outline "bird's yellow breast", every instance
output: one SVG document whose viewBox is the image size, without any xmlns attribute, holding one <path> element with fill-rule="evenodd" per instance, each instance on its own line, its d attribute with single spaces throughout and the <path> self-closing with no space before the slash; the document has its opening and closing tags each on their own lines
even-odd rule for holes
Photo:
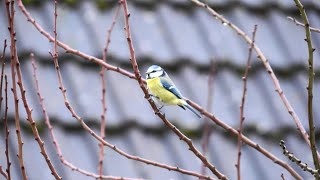
<svg viewBox="0 0 320 180">
<path fill-rule="evenodd" d="M 159 77 L 155 77 L 157 78 L 148 79 L 146 80 L 148 88 L 152 95 L 153 95 L 159 98 L 161 102 L 167 105 L 181 105 L 181 99 L 177 98 L 174 94 L 164 88 L 161 83 Z"/>
</svg>

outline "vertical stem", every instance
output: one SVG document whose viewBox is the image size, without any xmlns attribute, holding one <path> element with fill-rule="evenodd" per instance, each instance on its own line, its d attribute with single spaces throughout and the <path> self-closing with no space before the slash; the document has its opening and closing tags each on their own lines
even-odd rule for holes
<svg viewBox="0 0 320 180">
<path fill-rule="evenodd" d="M 305 41 L 307 42 L 308 48 L 308 55 L 309 53 L 308 62 L 308 75 L 309 77 L 307 90 L 308 92 L 308 116 L 309 126 L 310 136 L 309 134 L 310 140 L 310 146 L 314 163 L 315 168 L 318 170 L 320 169 L 319 160 L 317 155 L 317 151 L 315 139 L 315 129 L 313 117 L 313 92 L 314 74 L 313 57 L 313 53 L 315 50 L 312 46 L 312 41 L 311 37 L 309 21 L 307 15 L 303 6 L 299 0 L 294 0 L 300 12 L 302 18 L 305 25 L 305 29 L 306 37 Z M 320 177 L 316 176 L 317 179 L 320 179 Z"/>
<path fill-rule="evenodd" d="M 100 71 L 102 90 L 102 96 L 101 100 L 102 110 L 101 117 L 100 134 L 101 138 L 105 138 L 106 115 L 107 110 L 106 99 L 106 85 L 105 74 L 106 68 L 102 66 Z M 112 19 L 112 22 L 109 29 L 107 31 L 105 46 L 104 50 L 103 48 L 102 58 L 104 62 L 107 62 L 107 55 L 111 40 L 111 34 L 114 27 L 116 23 L 116 20 L 119 15 L 120 9 L 120 5 L 118 5 L 115 11 L 115 13 Z M 103 143 L 100 143 L 99 146 L 99 159 L 98 172 L 101 177 L 103 173 L 104 148 L 104 147 Z"/>
<path fill-rule="evenodd" d="M 244 111 L 245 101 L 247 90 L 247 81 L 249 70 L 251 67 L 251 63 L 252 51 L 255 41 L 255 36 L 257 29 L 257 25 L 255 25 L 252 34 L 252 42 L 250 45 L 248 53 L 248 57 L 245 71 L 242 79 L 243 81 L 243 90 L 241 102 L 240 107 L 240 121 L 238 141 L 238 145 L 237 162 L 235 166 L 236 166 L 237 172 L 237 179 L 240 180 L 241 180 L 241 159 L 241 155 L 242 139 L 241 141 L 242 135 L 243 123 L 245 119 L 244 115 Z"/>
<path fill-rule="evenodd" d="M 211 64 L 211 68 L 209 73 L 207 85 L 208 91 L 207 102 L 207 106 L 206 108 L 210 110 L 211 108 L 212 110 L 213 96 L 213 84 L 214 78 L 216 71 L 215 63 L 212 60 Z M 208 146 L 211 132 L 212 132 L 212 128 L 209 123 L 211 121 L 207 118 L 205 118 L 204 121 L 204 131 L 203 131 L 201 147 L 202 147 L 203 155 L 205 156 L 208 150 Z M 205 175 L 206 173 L 206 168 L 205 164 L 202 163 L 201 170 L 201 174 Z"/>
<path fill-rule="evenodd" d="M 5 59 L 5 53 L 7 45 L 7 41 L 5 38 L 4 43 L 4 45 L 2 54 L 0 58 L 1 62 L 2 60 L 1 74 L 0 89 L 0 113 L 2 109 L 2 104 L 3 98 L 2 94 L 3 84 L 4 73 Z"/>
<path fill-rule="evenodd" d="M 20 121 L 19 111 L 19 107 L 18 105 L 19 101 L 17 93 L 16 83 L 16 78 L 15 65 L 17 62 L 16 46 L 16 42 L 14 28 L 14 16 L 15 12 L 14 7 L 14 2 L 13 0 L 11 1 L 7 0 L 5 1 L 6 5 L 6 10 L 8 19 L 9 27 L 8 27 L 10 35 L 11 47 L 10 45 L 11 57 L 11 67 L 12 87 L 11 91 L 12 90 L 14 97 L 15 118 L 15 124 L 17 137 L 18 145 L 18 152 L 17 156 L 19 160 L 19 163 L 23 179 L 26 180 L 28 179 L 25 168 L 23 156 L 23 142 L 21 134 Z"/>
<path fill-rule="evenodd" d="M 6 156 L 6 160 L 7 166 L 6 170 L 8 178 L 8 180 L 11 180 L 11 172 L 10 167 L 11 165 L 9 153 L 9 131 L 7 118 L 8 108 L 8 86 L 7 75 L 4 76 L 5 80 L 5 113 L 3 119 L 6 133 L 5 138 L 6 136 L 5 144 L 6 148 L 5 152 Z"/>
</svg>

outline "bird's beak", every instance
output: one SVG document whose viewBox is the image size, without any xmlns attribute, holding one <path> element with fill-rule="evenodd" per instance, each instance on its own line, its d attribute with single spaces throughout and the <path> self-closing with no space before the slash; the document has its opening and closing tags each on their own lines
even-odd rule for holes
<svg viewBox="0 0 320 180">
<path fill-rule="evenodd" d="M 149 79 L 149 73 L 147 71 L 146 75 L 146 79 Z"/>
</svg>

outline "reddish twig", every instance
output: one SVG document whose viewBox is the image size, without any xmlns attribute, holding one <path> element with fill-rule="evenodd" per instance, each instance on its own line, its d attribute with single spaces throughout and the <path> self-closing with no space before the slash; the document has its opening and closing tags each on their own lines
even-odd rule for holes
<svg viewBox="0 0 320 180">
<path fill-rule="evenodd" d="M 127 4 L 126 0 L 121 0 L 124 11 L 125 25 L 126 36 L 130 52 L 130 60 L 135 73 L 136 78 L 146 98 L 153 109 L 154 111 L 167 126 L 177 134 L 181 140 L 185 141 L 189 147 L 189 150 L 193 152 L 212 172 L 214 174 L 220 179 L 227 179 L 225 175 L 224 175 L 216 169 L 200 151 L 196 149 L 191 140 L 182 133 L 171 123 L 166 119 L 164 115 L 160 112 L 155 104 L 151 98 L 142 80 L 141 76 L 135 56 L 134 49 L 132 42 L 130 29 L 129 22 L 130 13 L 128 11 Z"/>
<path fill-rule="evenodd" d="M 276 76 L 269 62 L 260 49 L 255 43 L 253 47 L 253 48 L 256 52 L 258 54 L 258 58 L 261 60 L 272 80 L 274 84 L 276 92 L 277 92 L 280 97 L 280 98 L 287 109 L 289 114 L 291 115 L 298 129 L 302 135 L 304 139 L 308 144 L 310 146 L 309 136 L 305 129 L 304 128 L 299 118 L 286 97 L 282 89 L 281 88 L 279 81 Z M 209 13 L 224 24 L 228 26 L 244 39 L 249 45 L 252 44 L 252 41 L 248 35 L 246 35 L 244 31 L 243 31 L 235 25 L 233 24 L 221 15 L 219 14 L 206 4 L 201 2 L 198 0 L 190 0 L 200 7 L 204 8 Z"/>
<path fill-rule="evenodd" d="M 4 73 L 5 61 L 5 54 L 7 45 L 6 41 L 7 42 L 6 38 L 4 41 L 3 51 L 1 57 L 0 55 L 0 59 L 2 62 L 1 73 L 0 88 L 0 113 L 2 110 L 2 104 L 3 98 L 2 94 L 3 84 Z"/>
<path fill-rule="evenodd" d="M 245 101 L 247 90 L 247 81 L 249 70 L 251 67 L 251 62 L 252 52 L 253 46 L 255 42 L 255 36 L 257 29 L 257 25 L 255 25 L 254 28 L 252 35 L 252 43 L 249 47 L 248 56 L 246 67 L 244 74 L 242 78 L 243 82 L 243 90 L 240 107 L 240 118 L 239 133 L 237 147 L 238 145 L 237 152 L 238 150 L 237 157 L 237 162 L 235 166 L 236 166 L 237 172 L 237 179 L 240 180 L 241 178 L 241 155 L 241 151 L 242 143 L 241 139 L 243 126 L 243 123 L 245 119 L 244 114 L 244 109 Z"/>
<path fill-rule="evenodd" d="M 5 39 L 4 44 L 3 52 L 0 58 L 2 62 L 1 77 L 0 93 L 1 101 L 0 106 L 0 110 L 2 110 L 1 106 L 2 104 L 3 98 L 2 94 L 3 84 L 3 76 L 5 80 L 5 108 L 3 120 L 4 124 L 5 134 L 5 146 L 6 164 L 7 166 L 5 172 L 6 170 L 7 178 L 5 179 L 11 180 L 11 173 L 10 168 L 11 164 L 9 156 L 9 131 L 7 119 L 8 107 L 8 93 L 7 89 L 8 85 L 7 77 L 4 73 L 5 61 L 5 53 L 7 45 Z"/>
<path fill-rule="evenodd" d="M 212 60 L 211 62 L 211 68 L 208 77 L 208 88 L 207 105 L 206 109 L 212 109 L 213 99 L 213 84 L 216 72 L 216 65 Z M 206 154 L 208 150 L 208 146 L 211 132 L 212 132 L 212 126 L 210 126 L 210 120 L 207 118 L 205 118 L 204 121 L 204 126 L 203 124 L 204 131 L 203 131 L 201 147 L 202 147 L 203 155 L 207 155 Z M 201 170 L 201 174 L 205 175 L 206 173 L 206 166 L 203 164 L 202 163 Z"/>
<path fill-rule="evenodd" d="M 8 110 L 8 86 L 7 75 L 4 76 L 5 82 L 5 108 L 3 120 L 4 124 L 5 132 L 5 143 L 6 149 L 5 147 L 6 161 L 7 166 L 6 170 L 8 177 L 8 178 L 6 179 L 11 180 L 11 172 L 10 167 L 11 165 L 9 153 L 9 135 L 10 131 L 9 131 L 7 118 Z"/>
<path fill-rule="evenodd" d="M 15 66 L 17 57 L 16 50 L 16 42 L 14 28 L 14 17 L 15 13 L 14 8 L 14 1 L 5 0 L 6 6 L 6 11 L 9 25 L 8 28 L 10 35 L 11 47 L 10 45 L 11 61 L 11 67 L 12 87 L 11 91 L 12 90 L 14 97 L 15 120 L 15 125 L 17 137 L 18 145 L 18 152 L 17 156 L 19 160 L 19 163 L 23 179 L 26 180 L 28 179 L 25 169 L 23 155 L 23 142 L 21 134 L 20 122 L 19 109 L 18 103 L 19 101 L 17 93 L 16 83 L 16 79 Z"/>
<path fill-rule="evenodd" d="M 294 18 L 290 17 L 288 17 L 286 18 L 292 21 L 297 25 L 300 26 L 305 27 L 305 24 L 304 24 L 300 22 Z M 315 32 L 320 33 L 320 29 L 316 28 L 310 27 L 310 31 L 311 31 Z"/>
<path fill-rule="evenodd" d="M 101 100 L 102 106 L 101 122 L 100 129 L 100 134 L 101 138 L 105 138 L 106 115 L 107 110 L 106 101 L 106 85 L 105 74 L 106 68 L 102 66 L 101 69 L 100 73 L 101 79 L 102 92 L 102 96 Z M 106 39 L 105 48 L 103 49 L 102 58 L 104 62 L 107 62 L 107 56 L 109 47 L 111 40 L 111 34 L 114 27 L 116 23 L 117 18 L 119 15 L 120 9 L 120 5 L 118 5 L 115 11 L 115 13 L 112 19 L 112 22 L 109 29 L 107 31 Z M 99 145 L 100 150 L 99 157 L 98 173 L 101 175 L 103 174 L 103 170 L 104 150 L 104 146 L 101 142 Z"/>
<path fill-rule="evenodd" d="M 7 175 L 3 170 L 2 166 L 0 164 L 0 174 L 4 176 L 5 179 L 8 179 L 8 176 Z"/>
</svg>

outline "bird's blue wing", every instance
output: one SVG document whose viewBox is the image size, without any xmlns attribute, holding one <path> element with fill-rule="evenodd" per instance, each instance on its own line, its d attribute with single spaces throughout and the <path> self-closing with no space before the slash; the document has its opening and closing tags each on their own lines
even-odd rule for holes
<svg viewBox="0 0 320 180">
<path fill-rule="evenodd" d="M 166 79 L 162 78 L 161 81 L 162 86 L 167 90 L 174 94 L 174 95 L 180 99 L 184 99 L 183 98 L 181 94 L 178 89 L 177 89 L 173 83 L 170 79 Z"/>
</svg>

